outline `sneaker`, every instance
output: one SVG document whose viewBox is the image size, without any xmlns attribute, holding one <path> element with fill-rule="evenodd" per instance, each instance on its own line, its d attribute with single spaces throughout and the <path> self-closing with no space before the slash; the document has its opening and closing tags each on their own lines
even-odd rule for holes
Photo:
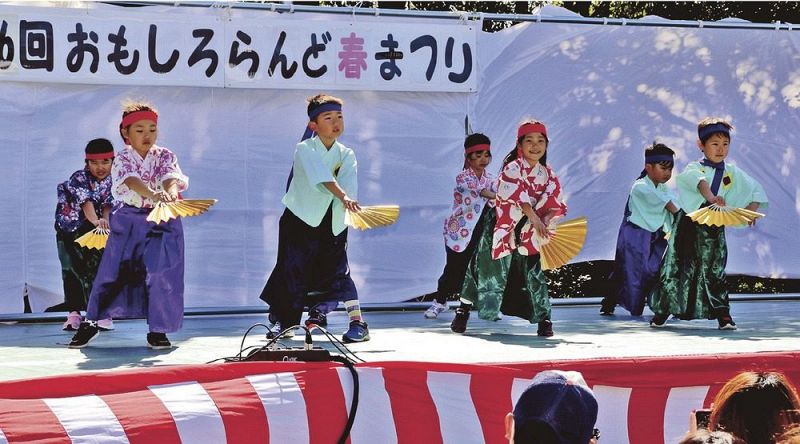
<svg viewBox="0 0 800 444">
<path fill-rule="evenodd" d="M 326 314 L 316 309 L 313 308 L 308 311 L 308 317 L 304 322 L 306 327 L 311 328 L 314 326 L 327 327 L 327 318 Z"/>
<path fill-rule="evenodd" d="M 82 321 L 82 318 L 79 312 L 73 311 L 68 314 L 66 321 L 62 326 L 62 330 L 67 331 L 77 331 L 79 328 Z"/>
<path fill-rule="evenodd" d="M 348 331 L 344 333 L 343 340 L 345 343 L 362 342 L 368 341 L 370 338 L 368 328 L 368 324 L 362 321 L 355 320 L 350 322 Z"/>
<path fill-rule="evenodd" d="M 613 303 L 604 298 L 601 303 L 600 315 L 606 316 L 610 316 L 614 314 L 616 304 Z"/>
<path fill-rule="evenodd" d="M 425 319 L 435 319 L 443 312 L 448 310 L 447 304 L 441 304 L 436 301 L 434 301 L 432 305 L 428 308 L 424 314 Z"/>
<path fill-rule="evenodd" d="M 537 335 L 544 337 L 549 337 L 553 336 L 552 322 L 546 319 L 538 323 Z"/>
<path fill-rule="evenodd" d="M 111 318 L 107 318 L 107 319 L 98 320 L 97 325 L 100 331 L 111 331 L 115 329 L 113 322 Z"/>
<path fill-rule="evenodd" d="M 86 321 L 81 323 L 76 334 L 73 337 L 68 347 L 72 349 L 79 349 L 84 347 L 99 334 L 99 330 L 95 322 Z"/>
<path fill-rule="evenodd" d="M 666 322 L 668 318 L 668 315 L 661 315 L 655 314 L 651 319 L 649 323 L 650 327 L 657 328 L 659 328 L 664 327 Z"/>
<path fill-rule="evenodd" d="M 282 329 L 279 323 L 273 325 L 273 329 L 267 332 L 266 339 L 271 340 L 277 338 Z M 293 338 L 295 335 L 294 329 L 290 329 L 284 333 L 281 337 L 285 339 Z"/>
<path fill-rule="evenodd" d="M 721 330 L 736 330 L 737 328 L 735 323 L 732 318 L 728 315 L 729 316 L 725 316 L 718 318 L 718 329 Z"/>
<path fill-rule="evenodd" d="M 168 349 L 172 346 L 165 333 L 149 332 L 147 335 L 147 341 L 149 348 L 155 350 Z"/>
<path fill-rule="evenodd" d="M 470 314 L 470 308 L 468 307 L 461 306 L 456 309 L 456 313 L 450 327 L 452 332 L 462 334 L 466 331 L 466 329 Z"/>
</svg>

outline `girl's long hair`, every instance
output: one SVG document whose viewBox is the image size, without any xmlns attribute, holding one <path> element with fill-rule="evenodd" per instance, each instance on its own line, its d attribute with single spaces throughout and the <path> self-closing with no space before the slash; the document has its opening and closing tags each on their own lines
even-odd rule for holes
<svg viewBox="0 0 800 444">
<path fill-rule="evenodd" d="M 723 430 L 728 432 L 750 444 L 772 443 L 777 436 L 782 433 L 787 421 L 794 422 L 798 420 L 795 416 L 800 408 L 800 399 L 795 389 L 783 374 L 774 372 L 742 372 L 729 380 L 715 397 L 709 424 L 709 430 Z"/>
</svg>

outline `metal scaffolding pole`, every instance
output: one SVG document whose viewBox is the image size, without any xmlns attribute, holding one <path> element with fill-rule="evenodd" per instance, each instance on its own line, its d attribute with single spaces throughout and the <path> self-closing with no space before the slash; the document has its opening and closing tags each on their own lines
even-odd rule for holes
<svg viewBox="0 0 800 444">
<path fill-rule="evenodd" d="M 263 3 L 234 1 L 230 2 L 210 1 L 191 1 L 187 2 L 160 0 L 143 0 L 139 1 L 104 2 L 115 5 L 196 7 L 211 8 L 225 8 L 267 11 L 285 13 L 312 13 L 360 16 L 408 17 L 434 19 L 511 21 L 520 22 L 555 23 L 625 26 L 731 29 L 768 30 L 784 30 L 793 31 L 800 27 L 790 23 L 759 23 L 728 21 L 704 21 L 672 20 L 657 18 L 636 19 L 616 18 L 590 18 L 577 16 L 550 16 L 538 14 L 505 14 L 459 11 L 427 11 L 371 8 L 297 5 L 293 3 Z"/>
</svg>

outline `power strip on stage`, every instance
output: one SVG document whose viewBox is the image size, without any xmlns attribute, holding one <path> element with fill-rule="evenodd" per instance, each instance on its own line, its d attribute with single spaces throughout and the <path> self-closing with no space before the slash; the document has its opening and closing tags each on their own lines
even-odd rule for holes
<svg viewBox="0 0 800 444">
<path fill-rule="evenodd" d="M 271 350 L 269 349 L 259 349 L 254 351 L 247 356 L 246 361 L 265 361 L 304 362 L 324 362 L 331 361 L 331 356 L 329 352 L 323 348 L 317 347 L 307 350 L 301 347 L 294 348 L 278 349 Z"/>
</svg>

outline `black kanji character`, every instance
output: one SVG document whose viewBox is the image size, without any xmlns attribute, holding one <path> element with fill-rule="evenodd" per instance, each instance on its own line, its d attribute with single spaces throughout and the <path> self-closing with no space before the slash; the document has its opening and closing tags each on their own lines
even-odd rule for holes
<svg viewBox="0 0 800 444">
<path fill-rule="evenodd" d="M 124 75 L 129 75 L 137 70 L 139 59 L 139 51 L 134 49 L 131 59 L 131 63 L 127 66 L 121 63 L 121 62 L 129 57 L 129 51 L 123 48 L 128 44 L 127 40 L 124 36 L 126 29 L 125 25 L 121 25 L 117 34 L 108 34 L 108 41 L 114 44 L 113 52 L 108 55 L 107 58 L 108 62 L 114 63 L 115 69 L 120 73 Z"/>
<path fill-rule="evenodd" d="M 32 21 L 20 20 L 20 63 L 23 68 L 30 69 L 45 69 L 50 72 L 53 70 L 54 59 L 53 52 L 53 28 L 51 23 L 43 21 Z"/>
<path fill-rule="evenodd" d="M 320 77 L 326 73 L 328 68 L 324 65 L 317 69 L 312 69 L 308 64 L 309 58 L 313 56 L 314 60 L 318 58 L 321 52 L 325 51 L 328 42 L 332 41 L 332 38 L 329 32 L 321 34 L 322 43 L 318 43 L 316 34 L 312 33 L 311 38 L 311 45 L 306 50 L 302 59 L 302 67 L 304 72 L 308 77 L 315 78 Z"/>
<path fill-rule="evenodd" d="M 380 64 L 380 74 L 384 80 L 392 80 L 395 76 L 400 77 L 402 76 L 402 72 L 396 61 L 398 59 L 402 59 L 403 53 L 395 50 L 400 46 L 398 42 L 394 40 L 392 34 L 388 34 L 386 39 L 380 42 L 382 48 L 388 48 L 388 52 L 376 53 L 375 56 L 375 60 L 388 60 Z"/>
<path fill-rule="evenodd" d="M 248 78 L 253 78 L 258 70 L 259 64 L 259 57 L 256 52 L 248 49 L 241 53 L 239 53 L 239 47 L 240 45 L 238 41 L 234 41 L 231 46 L 231 50 L 228 63 L 231 68 L 234 68 L 246 60 L 250 60 L 251 64 L 250 68 L 247 72 Z M 246 45 L 250 45 L 251 41 L 251 37 L 247 34 L 241 31 L 237 31 L 236 36 L 240 40 Z"/>
<path fill-rule="evenodd" d="M 80 71 L 83 65 L 85 53 L 89 53 L 91 56 L 90 68 L 89 69 L 91 73 L 97 73 L 99 62 L 99 56 L 98 49 L 96 45 L 99 40 L 97 33 L 93 31 L 88 33 L 84 32 L 82 23 L 76 23 L 76 28 L 74 33 L 67 34 L 67 42 L 74 42 L 75 46 L 69 51 L 67 58 L 67 69 L 73 73 Z M 87 43 L 87 39 L 94 43 Z"/>
<path fill-rule="evenodd" d="M 410 49 L 413 54 L 415 52 L 423 47 L 427 46 L 431 48 L 431 56 L 426 73 L 426 78 L 429 82 L 432 79 L 435 69 L 437 57 L 437 43 L 434 37 L 430 35 L 424 35 L 419 37 L 418 37 L 411 42 Z"/>
<path fill-rule="evenodd" d="M 148 43 L 148 59 L 151 70 L 155 73 L 169 73 L 176 65 L 180 55 L 179 50 L 173 50 L 167 61 L 163 64 L 158 61 L 156 57 L 156 47 L 157 27 L 155 24 L 151 24 L 149 28 Z"/>
<path fill-rule="evenodd" d="M 448 77 L 451 82 L 458 83 L 463 83 L 470 77 L 472 69 L 472 55 L 470 46 L 466 43 L 462 43 L 462 50 L 464 57 L 464 67 L 461 73 L 456 73 L 452 72 L 448 74 Z M 446 44 L 445 63 L 448 68 L 452 67 L 454 41 L 454 37 L 449 37 Z"/>
<path fill-rule="evenodd" d="M 280 35 L 271 59 L 268 71 L 268 75 L 272 78 L 275 68 L 279 63 L 281 66 L 281 75 L 286 79 L 292 78 L 297 68 L 297 62 L 293 62 L 289 65 L 286 55 L 280 53 L 287 35 L 285 31 L 281 31 Z"/>
<path fill-rule="evenodd" d="M 14 51 L 14 43 L 10 36 L 7 35 L 7 30 L 8 24 L 4 19 L 0 25 L 0 69 L 6 69 L 10 66 L 14 59 L 15 54 Z"/>
<path fill-rule="evenodd" d="M 218 55 L 215 50 L 205 49 L 215 33 L 213 29 L 195 29 L 192 33 L 193 37 L 202 39 L 190 56 L 188 62 L 189 67 L 193 66 L 201 60 L 206 59 L 210 60 L 209 66 L 205 69 L 205 74 L 208 78 L 212 77 L 218 65 Z"/>
</svg>

